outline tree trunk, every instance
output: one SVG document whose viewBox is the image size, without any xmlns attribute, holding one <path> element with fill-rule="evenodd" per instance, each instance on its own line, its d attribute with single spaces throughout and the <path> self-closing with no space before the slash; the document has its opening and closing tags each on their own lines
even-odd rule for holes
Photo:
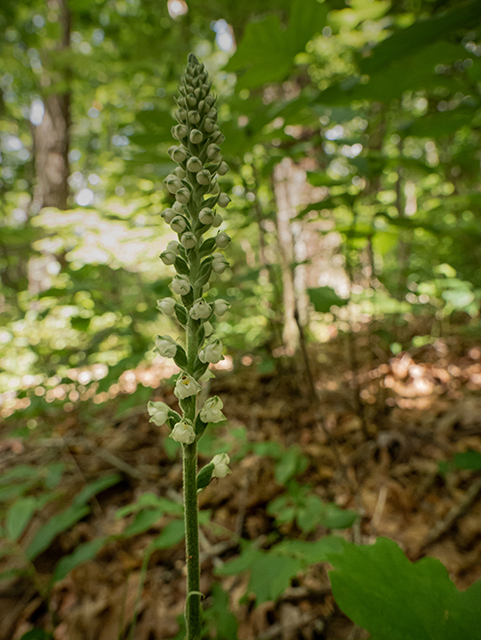
<svg viewBox="0 0 481 640">
<path fill-rule="evenodd" d="M 70 124 L 70 93 L 68 89 L 68 71 L 59 77 L 47 71 L 42 80 L 44 91 L 44 114 L 42 122 L 34 128 L 35 163 L 37 182 L 34 209 L 39 210 L 43 207 L 54 207 L 66 210 L 69 193 L 68 179 L 69 175 L 69 162 L 68 158 L 70 138 L 69 134 Z M 67 4 L 67 0 L 49 0 L 48 5 L 50 11 L 54 11 L 58 16 L 61 35 L 56 47 L 56 51 L 62 51 L 70 47 L 71 14 Z M 55 92 L 55 84 L 63 91 Z"/>
</svg>

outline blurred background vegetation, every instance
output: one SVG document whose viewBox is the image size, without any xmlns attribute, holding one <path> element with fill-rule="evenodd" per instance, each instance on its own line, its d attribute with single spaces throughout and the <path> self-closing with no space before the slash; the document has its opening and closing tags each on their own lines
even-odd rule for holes
<svg viewBox="0 0 481 640">
<path fill-rule="evenodd" d="M 77 401 L 93 397 L 98 405 L 115 395 L 121 373 L 153 360 L 152 337 L 170 329 L 156 311 L 156 300 L 168 293 L 169 274 L 157 258 L 170 237 L 159 213 L 170 202 L 161 181 L 172 167 L 167 154 L 177 78 L 191 49 L 206 63 L 219 98 L 221 127 L 226 136 L 224 152 L 232 170 L 224 180 L 233 197 L 225 227 L 232 237 L 232 272 L 218 279 L 215 292 L 232 302 L 232 315 L 219 326 L 229 353 L 238 358 L 261 354 L 267 366 L 272 356 L 292 355 L 298 346 L 300 324 L 308 340 L 327 341 L 339 332 L 357 332 L 370 324 L 370 349 L 388 355 L 431 342 L 445 331 L 479 332 L 481 285 L 481 194 L 479 190 L 481 45 L 477 43 L 481 14 L 479 2 L 415 0 L 330 0 L 265 0 L 256 2 L 113 0 L 58 0 L 21 2 L 4 0 L 0 16 L 2 68 L 0 102 L 1 169 L 0 256 L 0 390 L 4 417 L 20 411 L 32 430 L 38 415 L 60 404 L 68 411 Z"/>
<path fill-rule="evenodd" d="M 190 50 L 208 67 L 218 99 L 220 126 L 226 137 L 222 150 L 232 170 L 220 180 L 232 199 L 222 228 L 234 239 L 227 253 L 232 269 L 215 278 L 213 294 L 233 304 L 217 327 L 228 354 L 214 391 L 224 395 L 230 430 L 210 433 L 201 442 L 201 458 L 223 450 L 232 454 L 234 473 L 223 481 L 225 494 L 206 491 L 204 521 L 212 518 L 219 557 L 242 544 L 241 556 L 217 573 L 226 576 L 257 567 L 243 592 L 254 591 L 260 604 L 278 599 L 299 572 L 326 559 L 324 533 L 357 525 L 353 539 L 372 541 L 378 533 L 401 537 L 413 559 L 445 534 L 481 492 L 479 477 L 470 485 L 470 472 L 480 470 L 479 437 L 481 254 L 480 128 L 481 124 L 481 3 L 477 0 L 50 0 L 2 0 L 0 12 L 0 396 L 2 476 L 0 480 L 2 579 L 25 578 L 16 592 L 10 582 L 1 594 L 5 619 L 0 638 L 8 640 L 50 622 L 30 638 L 74 638 L 72 629 L 85 625 L 84 638 L 118 638 L 120 611 L 127 601 L 131 638 L 151 554 L 164 552 L 165 593 L 154 582 L 152 602 L 165 602 L 165 635 L 150 635 L 147 613 L 138 638 L 173 637 L 177 631 L 173 609 L 182 600 L 183 534 L 175 445 L 146 422 L 146 401 L 156 396 L 173 403 L 168 380 L 177 370 L 152 350 L 155 334 L 177 333 L 176 324 L 156 310 L 157 300 L 169 294 L 172 271 L 157 258 L 173 235 L 159 214 L 173 201 L 161 182 L 173 168 L 168 155 L 177 82 Z M 109 635 L 100 614 L 94 626 L 81 576 L 53 591 L 53 585 L 105 547 L 93 585 L 116 575 Z M 457 556 L 436 552 L 465 587 L 477 578 L 474 544 L 479 541 L 479 519 L 459 534 Z M 214 585 L 206 620 L 221 640 L 236 640 L 237 623 L 226 608 L 234 587 L 224 580 L 225 591 Z M 332 602 L 321 613 L 326 636 L 316 627 L 309 638 L 340 638 Z M 67 591 L 76 585 L 85 620 L 69 618 Z M 142 548 L 123 544 L 160 526 L 161 535 Z M 390 463 L 413 484 L 385 478 Z M 124 589 L 135 568 L 137 605 Z M 255 625 L 255 614 L 242 604 L 235 614 Z M 315 539 L 316 552 L 284 537 Z M 390 498 L 395 505 L 383 528 L 379 523 Z M 260 548 L 281 540 L 280 556 Z M 405 465 L 414 451 L 422 463 Z"/>
</svg>

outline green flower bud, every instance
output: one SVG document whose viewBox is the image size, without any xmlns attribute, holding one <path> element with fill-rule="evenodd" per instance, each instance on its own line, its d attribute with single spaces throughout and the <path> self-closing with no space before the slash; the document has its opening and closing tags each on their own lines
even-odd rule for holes
<svg viewBox="0 0 481 640">
<path fill-rule="evenodd" d="M 176 109 L 175 116 L 176 118 L 179 122 L 184 123 L 186 122 L 187 117 L 187 113 L 186 109 L 182 108 L 181 108 L 177 110 Z"/>
<path fill-rule="evenodd" d="M 204 110 L 205 104 L 205 100 L 200 100 L 198 104 L 197 108 L 200 114 Z"/>
<path fill-rule="evenodd" d="M 199 215 L 199 219 L 202 224 L 204 224 L 208 225 L 212 224 L 214 220 L 215 214 L 213 210 L 209 208 L 204 208 L 200 211 Z"/>
<path fill-rule="evenodd" d="M 216 236 L 215 241 L 216 245 L 221 249 L 225 249 L 228 245 L 230 241 L 230 237 L 224 232 L 221 232 Z"/>
<path fill-rule="evenodd" d="M 197 102 L 196 96 L 192 94 L 192 93 L 187 96 L 187 103 L 191 108 L 196 106 Z"/>
<path fill-rule="evenodd" d="M 213 254 L 212 269 L 216 274 L 222 274 L 229 266 L 229 264 L 222 254 Z"/>
<path fill-rule="evenodd" d="M 187 162 L 187 167 L 188 171 L 190 171 L 196 173 L 201 170 L 203 165 L 202 164 L 199 158 L 195 156 L 192 156 Z"/>
<path fill-rule="evenodd" d="M 172 127 L 171 132 L 172 135 L 175 139 L 180 140 L 187 136 L 188 132 L 188 129 L 186 125 L 182 124 L 179 124 Z"/>
<path fill-rule="evenodd" d="M 201 131 L 197 129 L 193 129 L 190 134 L 189 138 L 192 144 L 199 144 L 201 143 L 203 139 L 203 135 Z"/>
<path fill-rule="evenodd" d="M 209 133 L 211 133 L 214 131 L 215 123 L 212 119 L 208 118 L 207 117 L 204 123 L 204 130 Z"/>
<path fill-rule="evenodd" d="M 217 117 L 218 113 L 216 108 L 212 108 L 208 111 L 207 116 L 207 117 L 213 120 L 217 120 Z"/>
<path fill-rule="evenodd" d="M 170 193 L 175 194 L 182 186 L 180 179 L 176 176 L 172 174 L 169 174 L 163 181 L 167 188 Z"/>
<path fill-rule="evenodd" d="M 187 225 L 185 218 L 182 216 L 176 215 L 173 219 L 171 223 L 171 226 L 172 230 L 178 234 L 181 234 L 186 229 Z"/>
<path fill-rule="evenodd" d="M 209 171 L 207 170 L 201 170 L 203 171 L 199 171 L 196 175 L 196 179 L 198 183 L 204 186 L 210 185 L 211 181 L 211 175 Z"/>
<path fill-rule="evenodd" d="M 197 110 L 190 110 L 188 113 L 188 119 L 190 123 L 195 125 L 199 123 L 201 118 Z"/>
<path fill-rule="evenodd" d="M 177 202 L 181 203 L 182 204 L 188 204 L 190 200 L 191 193 L 189 189 L 185 187 L 184 187 L 180 189 L 179 189 L 175 195 Z"/>
<path fill-rule="evenodd" d="M 167 250 L 175 252 L 177 255 L 179 251 L 179 242 L 175 240 L 171 240 L 167 245 Z"/>
<path fill-rule="evenodd" d="M 184 205 L 176 201 L 172 206 L 172 209 L 177 213 L 183 214 L 184 212 Z"/>
<path fill-rule="evenodd" d="M 181 239 L 181 243 L 186 249 L 190 249 L 196 246 L 197 242 L 196 237 L 192 232 L 186 232 L 182 234 Z"/>
<path fill-rule="evenodd" d="M 172 150 L 171 154 L 169 154 L 174 161 L 180 163 L 184 162 L 187 156 L 187 150 L 183 147 L 171 147 L 170 149 Z"/>
<path fill-rule="evenodd" d="M 178 99 L 177 98 L 177 103 L 179 107 L 186 108 L 187 104 L 185 99 L 186 98 L 182 97 Z"/>
<path fill-rule="evenodd" d="M 209 94 L 211 95 L 207 95 L 205 99 L 205 102 L 208 107 L 213 107 L 211 106 L 215 103 L 216 99 L 213 95 Z"/>
<path fill-rule="evenodd" d="M 219 196 L 218 202 L 217 202 L 219 206 L 223 208 L 227 207 L 231 200 L 227 194 L 223 193 Z"/>
<path fill-rule="evenodd" d="M 167 208 L 161 213 L 161 217 L 164 219 L 167 224 L 171 223 L 176 214 L 176 212 L 171 208 Z"/>
<path fill-rule="evenodd" d="M 186 173 L 184 169 L 183 170 L 181 166 L 175 168 L 174 173 L 179 179 L 183 179 L 186 177 Z"/>
<path fill-rule="evenodd" d="M 175 252 L 168 249 L 167 249 L 160 254 L 160 258 L 165 265 L 173 265 L 177 256 Z"/>
<path fill-rule="evenodd" d="M 215 228 L 220 227 L 221 223 L 222 225 L 223 220 L 222 216 L 218 213 L 216 212 L 212 225 Z"/>
<path fill-rule="evenodd" d="M 218 174 L 222 176 L 228 173 L 229 169 L 229 167 L 226 162 L 222 162 L 218 168 L 217 171 Z"/>
<path fill-rule="evenodd" d="M 225 141 L 225 137 L 220 131 L 216 131 L 213 135 L 212 137 L 212 141 L 219 145 L 223 143 Z"/>
<path fill-rule="evenodd" d="M 209 193 L 216 195 L 219 193 L 220 193 L 220 188 L 217 182 L 213 182 L 212 185 L 211 190 L 210 188 Z"/>
<path fill-rule="evenodd" d="M 220 147 L 219 147 L 215 144 L 208 144 L 206 153 L 208 158 L 213 159 L 220 151 Z"/>
</svg>

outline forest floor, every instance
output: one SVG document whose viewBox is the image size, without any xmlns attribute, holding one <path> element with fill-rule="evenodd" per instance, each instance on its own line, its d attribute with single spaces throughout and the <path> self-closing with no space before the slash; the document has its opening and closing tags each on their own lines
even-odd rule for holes
<svg viewBox="0 0 481 640">
<path fill-rule="evenodd" d="M 249 450 L 240 460 L 234 454 L 243 445 L 228 434 L 245 432 L 248 443 L 275 441 L 287 448 L 297 445 L 309 461 L 297 482 L 309 485 L 324 500 L 358 512 L 360 525 L 339 534 L 367 543 L 382 535 L 395 539 L 412 561 L 427 555 L 441 559 L 460 590 L 481 578 L 481 479 L 475 471 L 453 470 L 441 475 L 439 463 L 471 449 L 481 452 L 481 347 L 459 337 L 441 339 L 416 351 L 378 360 L 370 352 L 367 338 L 357 337 L 357 373 L 347 363 L 346 346 L 340 339 L 310 348 L 311 369 L 320 402 L 314 404 L 302 365 L 278 359 L 275 371 L 260 373 L 256 358 L 247 358 L 232 371 L 218 372 L 209 392 L 222 398 L 229 424 L 216 430 L 223 442 L 232 442 L 232 475 L 213 483 L 200 495 L 201 508 L 210 510 L 210 524 L 203 525 L 201 540 L 202 575 L 201 592 L 209 593 L 213 582 L 221 582 L 239 622 L 238 640 L 297 639 L 340 640 L 363 637 L 340 612 L 331 596 L 326 566 L 316 565 L 298 577 L 279 600 L 256 606 L 251 597 L 238 602 L 247 589 L 248 575 L 216 576 L 214 570 L 239 553 L 238 536 L 261 542 L 276 526 L 265 507 L 286 490 L 275 481 L 273 460 Z M 86 430 L 81 405 L 59 418 L 45 443 L 11 442 L 0 451 L 3 465 L 63 458 L 71 471 L 67 489 L 73 493 L 108 471 L 121 471 L 123 480 L 95 498 L 91 514 L 59 537 L 34 561 L 38 580 L 47 582 L 59 557 L 74 550 L 77 544 L 120 532 L 132 515 L 115 519 L 115 512 L 148 491 L 179 501 L 182 475 L 180 458 L 169 457 L 162 442 L 168 431 L 150 424 L 144 406 L 116 421 L 110 417 L 111 408 L 108 402 L 101 409 L 107 428 Z M 142 534 L 106 544 L 93 559 L 78 566 L 54 587 L 51 604 L 59 623 L 55 632 L 55 640 L 119 640 L 132 621 L 140 581 L 143 551 L 169 521 L 167 515 Z M 152 554 L 139 606 L 135 640 L 171 639 L 176 635 L 185 595 L 184 554 L 183 543 Z M 0 640 L 17 640 L 34 624 L 41 627 L 47 618 L 45 605 L 33 583 L 24 577 L 0 585 Z M 162 385 L 153 391 L 153 398 L 177 406 L 171 386 Z M 294 539 L 302 534 L 294 523 L 277 527 L 280 534 Z M 318 539 L 327 532 L 320 526 L 307 539 Z M 201 456 L 201 464 L 208 462 L 211 456 Z"/>
</svg>

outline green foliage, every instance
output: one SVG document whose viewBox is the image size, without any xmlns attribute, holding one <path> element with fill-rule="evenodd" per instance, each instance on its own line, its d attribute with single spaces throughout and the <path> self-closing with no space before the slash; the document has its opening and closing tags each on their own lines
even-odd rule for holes
<svg viewBox="0 0 481 640">
<path fill-rule="evenodd" d="M 251 89 L 268 83 L 282 81 L 288 74 L 292 67 L 295 55 L 304 50 L 307 42 L 325 26 L 327 14 L 329 9 L 327 4 L 321 4 L 316 0 L 295 0 L 291 3 L 289 23 L 287 29 L 282 29 L 278 15 L 268 16 L 260 21 L 253 21 L 247 25 L 241 44 L 226 66 L 225 71 L 242 71 L 237 84 L 237 89 Z M 258 64 L 261 59 L 263 64 Z"/>
<path fill-rule="evenodd" d="M 212 587 L 212 604 L 204 613 L 204 621 L 210 632 L 208 637 L 214 637 L 220 640 L 237 640 L 238 625 L 236 616 L 229 610 L 229 595 L 220 585 L 215 583 Z M 216 635 L 212 635 L 213 631 Z"/>
<path fill-rule="evenodd" d="M 443 461 L 439 462 L 439 470 L 443 475 L 456 470 L 460 470 L 481 471 L 481 453 L 473 450 L 467 450 L 469 451 L 457 453 L 452 460 Z"/>
<path fill-rule="evenodd" d="M 330 576 L 334 596 L 341 609 L 356 623 L 369 631 L 373 640 L 451 640 L 455 638 L 481 638 L 481 614 L 479 606 L 481 595 L 481 580 L 463 592 L 459 592 L 450 579 L 447 571 L 438 559 L 425 558 L 415 563 L 410 562 L 394 541 L 380 537 L 373 546 L 358 546 L 342 541 L 342 551 L 329 554 L 329 562 L 335 567 Z"/>
<path fill-rule="evenodd" d="M 311 487 L 307 485 L 301 486 L 295 481 L 290 481 L 287 487 L 288 492 L 272 500 L 267 507 L 268 514 L 274 516 L 278 525 L 289 524 L 295 521 L 298 527 L 306 534 L 312 531 L 320 525 L 328 529 L 341 529 L 351 527 L 358 515 L 352 511 L 344 510 L 332 503 L 325 503 L 316 495 L 312 491 Z"/>
<path fill-rule="evenodd" d="M 239 556 L 216 571 L 218 575 L 235 575 L 249 569 L 250 573 L 248 592 L 255 595 L 257 606 L 269 600 L 276 600 L 288 587 L 292 578 L 301 572 L 306 570 L 310 564 L 327 561 L 331 552 L 341 549 L 341 539 L 333 536 L 328 536 L 314 542 L 287 540 L 274 546 L 268 551 L 259 550 L 255 544 L 245 543 Z"/>
</svg>

